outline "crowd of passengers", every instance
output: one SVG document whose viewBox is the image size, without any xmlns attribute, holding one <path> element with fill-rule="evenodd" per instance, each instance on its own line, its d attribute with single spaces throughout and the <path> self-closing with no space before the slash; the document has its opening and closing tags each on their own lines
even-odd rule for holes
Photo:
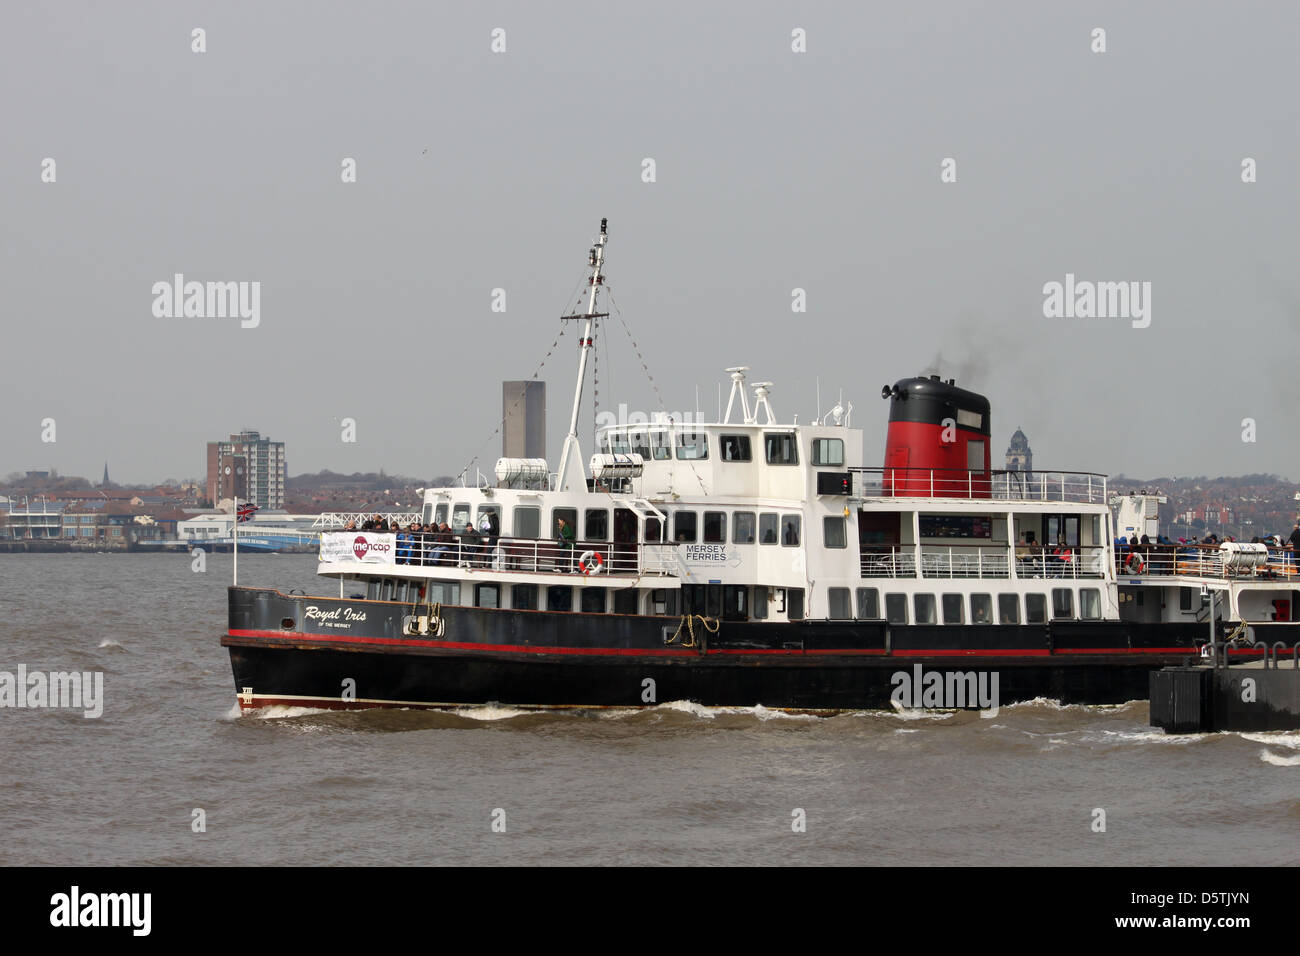
<svg viewBox="0 0 1300 956">
<path fill-rule="evenodd" d="M 354 520 L 346 523 L 344 531 L 367 531 L 392 533 L 396 535 L 395 559 L 398 564 L 429 566 L 468 566 L 487 567 L 493 563 L 495 550 L 500 534 L 499 518 L 495 512 L 483 512 L 477 530 L 468 520 L 461 530 L 455 530 L 446 522 L 421 524 L 413 522 L 404 528 L 395 520 L 385 521 L 378 513 L 358 526 Z"/>
<path fill-rule="evenodd" d="M 1175 541 L 1164 535 L 1158 535 L 1154 541 L 1147 535 L 1138 536 L 1134 534 L 1127 539 L 1120 535 L 1115 540 L 1116 562 L 1121 572 L 1132 574 L 1146 573 L 1154 563 L 1157 568 L 1167 573 L 1170 566 L 1176 567 L 1178 562 L 1196 562 L 1218 556 L 1220 545 L 1238 540 L 1232 535 L 1219 536 L 1211 532 L 1204 539 L 1180 537 Z M 1288 539 L 1284 540 L 1280 535 L 1254 536 L 1249 543 L 1265 545 L 1269 550 L 1269 564 L 1293 569 L 1297 566 L 1296 554 L 1300 552 L 1300 523 L 1296 523 Z"/>
</svg>

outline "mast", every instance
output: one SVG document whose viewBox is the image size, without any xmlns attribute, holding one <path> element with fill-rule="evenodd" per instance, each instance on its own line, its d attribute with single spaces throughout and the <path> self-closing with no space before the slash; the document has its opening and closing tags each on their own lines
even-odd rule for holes
<svg viewBox="0 0 1300 956">
<path fill-rule="evenodd" d="M 593 344 L 592 334 L 596 318 L 607 317 L 608 313 L 597 313 L 596 308 L 598 292 L 604 278 L 601 272 L 604 247 L 607 240 L 607 219 L 602 218 L 599 235 L 589 254 L 589 265 L 591 269 L 588 311 L 584 314 L 564 316 L 563 320 L 584 320 L 584 330 L 580 339 L 580 357 L 569 433 L 565 439 L 557 475 L 557 490 L 586 489 L 585 471 L 582 465 L 577 430 L 588 354 Z"/>
</svg>

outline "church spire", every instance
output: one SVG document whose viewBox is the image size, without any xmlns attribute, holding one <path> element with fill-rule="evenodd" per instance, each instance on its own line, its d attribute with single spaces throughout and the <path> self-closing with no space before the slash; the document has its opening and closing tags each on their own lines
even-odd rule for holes
<svg viewBox="0 0 1300 956">
<path fill-rule="evenodd" d="M 101 487 L 108 487 L 109 483 L 110 483 L 107 462 L 105 461 L 102 481 L 101 483 Z"/>
</svg>

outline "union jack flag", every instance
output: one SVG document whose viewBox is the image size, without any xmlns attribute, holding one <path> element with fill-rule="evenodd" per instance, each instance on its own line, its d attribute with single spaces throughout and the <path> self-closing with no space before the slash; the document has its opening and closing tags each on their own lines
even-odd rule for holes
<svg viewBox="0 0 1300 956">
<path fill-rule="evenodd" d="M 251 519 L 254 513 L 259 510 L 258 506 L 251 504 L 239 505 L 237 512 L 237 520 L 240 524 Z"/>
</svg>

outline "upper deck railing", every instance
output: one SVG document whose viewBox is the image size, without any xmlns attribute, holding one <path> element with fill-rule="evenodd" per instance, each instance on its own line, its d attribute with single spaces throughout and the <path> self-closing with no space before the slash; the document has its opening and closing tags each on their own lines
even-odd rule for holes
<svg viewBox="0 0 1300 956">
<path fill-rule="evenodd" d="M 672 544 L 577 541 L 570 545 L 553 539 L 513 538 L 475 534 L 442 532 L 417 532 L 329 531 L 320 533 L 319 560 L 323 563 L 355 565 L 359 567 L 388 566 L 448 567 L 509 572 L 607 574 L 617 576 L 671 576 L 679 573 L 676 546 Z"/>
<path fill-rule="evenodd" d="M 1300 580 L 1300 561 L 1292 548 L 1267 547 L 1265 561 L 1257 565 L 1234 566 L 1232 558 L 1224 553 L 1218 545 L 1184 544 L 1164 545 L 1140 544 L 1136 546 L 1116 545 L 1116 575 L 1122 579 L 1156 576 L 1191 576 L 1230 579 L 1236 581 Z"/>
<path fill-rule="evenodd" d="M 1106 475 L 1081 472 L 936 469 L 873 467 L 858 467 L 848 469 L 856 475 L 854 493 L 861 497 L 908 497 L 967 498 L 1012 501 L 1049 501 L 1105 504 L 1108 500 Z"/>
</svg>

